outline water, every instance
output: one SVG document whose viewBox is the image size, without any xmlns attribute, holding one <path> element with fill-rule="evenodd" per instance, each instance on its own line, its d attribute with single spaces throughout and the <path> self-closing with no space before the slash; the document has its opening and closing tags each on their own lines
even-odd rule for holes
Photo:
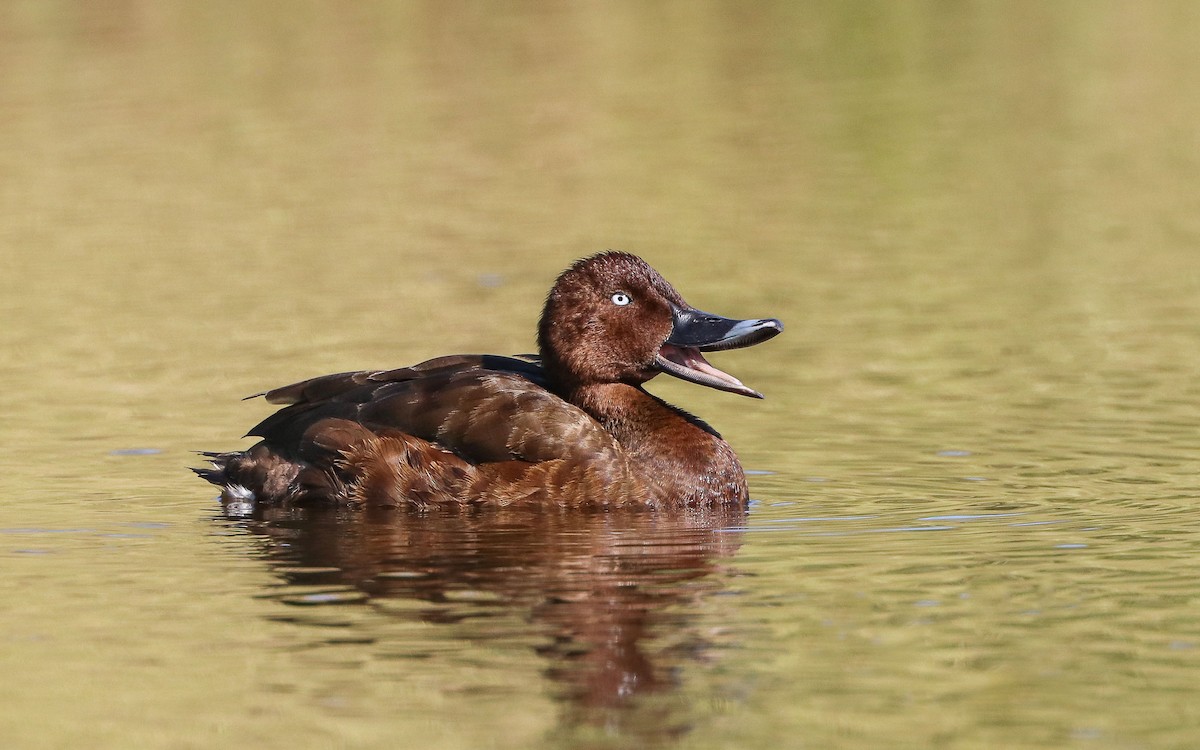
<svg viewBox="0 0 1200 750">
<path fill-rule="evenodd" d="M 1182 748 L 1200 745 L 1200 545 L 1196 525 L 1200 347 L 1199 14 L 1192 4 L 578 3 L 568 5 L 208 3 L 179 7 L 132 1 L 73 5 L 13 1 L 0 10 L 0 535 L 1 736 L 6 747 L 717 747 Z M 784 319 L 787 333 L 763 346 L 713 357 L 768 399 L 758 402 L 670 381 L 651 386 L 720 428 L 749 466 L 754 504 L 744 516 L 315 514 L 256 523 L 223 519 L 209 489 L 186 471 L 198 449 L 228 449 L 269 407 L 239 397 L 326 371 L 403 365 L 449 351 L 528 352 L 540 303 L 553 278 L 571 259 L 609 246 L 642 253 L 702 310 Z"/>
</svg>

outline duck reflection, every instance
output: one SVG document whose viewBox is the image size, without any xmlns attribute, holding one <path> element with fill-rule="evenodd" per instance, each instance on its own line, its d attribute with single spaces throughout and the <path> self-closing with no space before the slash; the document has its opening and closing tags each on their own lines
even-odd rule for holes
<svg viewBox="0 0 1200 750">
<path fill-rule="evenodd" d="M 426 514 L 388 509 L 265 509 L 263 519 L 251 527 L 269 538 L 271 559 L 279 575 L 298 584 L 335 583 L 352 585 L 360 598 L 402 598 L 430 602 L 432 606 L 404 609 L 411 616 L 434 622 L 458 621 L 468 609 L 437 604 L 477 600 L 520 613 L 542 642 L 537 651 L 547 661 L 545 672 L 563 702 L 567 725 L 603 725 L 608 731 L 653 726 L 656 733 L 686 732 L 687 717 L 662 717 L 663 701 L 647 711 L 632 711 L 648 694 L 667 695 L 678 687 L 682 665 L 706 660 L 712 650 L 710 636 L 700 629 L 697 604 L 720 587 L 712 573 L 739 548 L 746 510 L 740 506 L 672 511 L 584 512 L 539 511 Z"/>
</svg>

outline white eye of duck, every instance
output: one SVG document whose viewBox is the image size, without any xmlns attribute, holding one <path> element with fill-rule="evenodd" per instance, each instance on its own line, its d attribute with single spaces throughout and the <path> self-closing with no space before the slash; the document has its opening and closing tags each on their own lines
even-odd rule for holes
<svg viewBox="0 0 1200 750">
<path fill-rule="evenodd" d="M 630 304 L 632 300 L 628 294 L 624 292 L 616 292 L 610 298 L 613 303 L 619 306 L 625 306 Z"/>
</svg>

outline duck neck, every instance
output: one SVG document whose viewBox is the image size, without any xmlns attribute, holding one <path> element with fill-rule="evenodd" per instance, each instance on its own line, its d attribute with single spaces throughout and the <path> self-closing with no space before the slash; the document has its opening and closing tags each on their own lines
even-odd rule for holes
<svg viewBox="0 0 1200 750">
<path fill-rule="evenodd" d="M 657 496 L 665 503 L 682 504 L 721 501 L 743 502 L 746 497 L 745 474 L 734 452 L 715 430 L 702 421 L 648 393 L 640 387 L 623 383 L 588 384 L 572 390 L 568 399 L 599 421 L 620 444 L 630 459 L 639 480 L 655 487 Z"/>
</svg>

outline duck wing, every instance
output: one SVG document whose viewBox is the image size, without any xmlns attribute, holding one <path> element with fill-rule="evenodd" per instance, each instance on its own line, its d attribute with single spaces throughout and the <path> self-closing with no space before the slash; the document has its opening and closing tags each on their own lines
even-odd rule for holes
<svg viewBox="0 0 1200 750">
<path fill-rule="evenodd" d="M 491 370 L 516 373 L 544 388 L 548 385 L 539 360 L 535 355 L 519 355 L 512 357 L 489 355 L 450 355 L 432 359 L 412 366 L 390 370 L 345 372 L 320 376 L 248 396 L 245 400 L 262 397 L 269 403 L 282 404 L 319 403 L 324 401 L 368 398 L 373 389 L 369 387 L 456 372 L 478 370 Z"/>
<path fill-rule="evenodd" d="M 323 464 L 357 435 L 402 433 L 420 438 L 455 453 L 474 464 L 517 460 L 531 463 L 585 456 L 597 458 L 618 456 L 621 449 L 609 433 L 588 414 L 545 389 L 545 374 L 536 360 L 482 355 L 455 355 L 396 370 L 339 373 L 311 379 L 263 393 L 269 402 L 289 404 L 260 423 L 247 434 L 262 437 L 275 451 Z"/>
</svg>

